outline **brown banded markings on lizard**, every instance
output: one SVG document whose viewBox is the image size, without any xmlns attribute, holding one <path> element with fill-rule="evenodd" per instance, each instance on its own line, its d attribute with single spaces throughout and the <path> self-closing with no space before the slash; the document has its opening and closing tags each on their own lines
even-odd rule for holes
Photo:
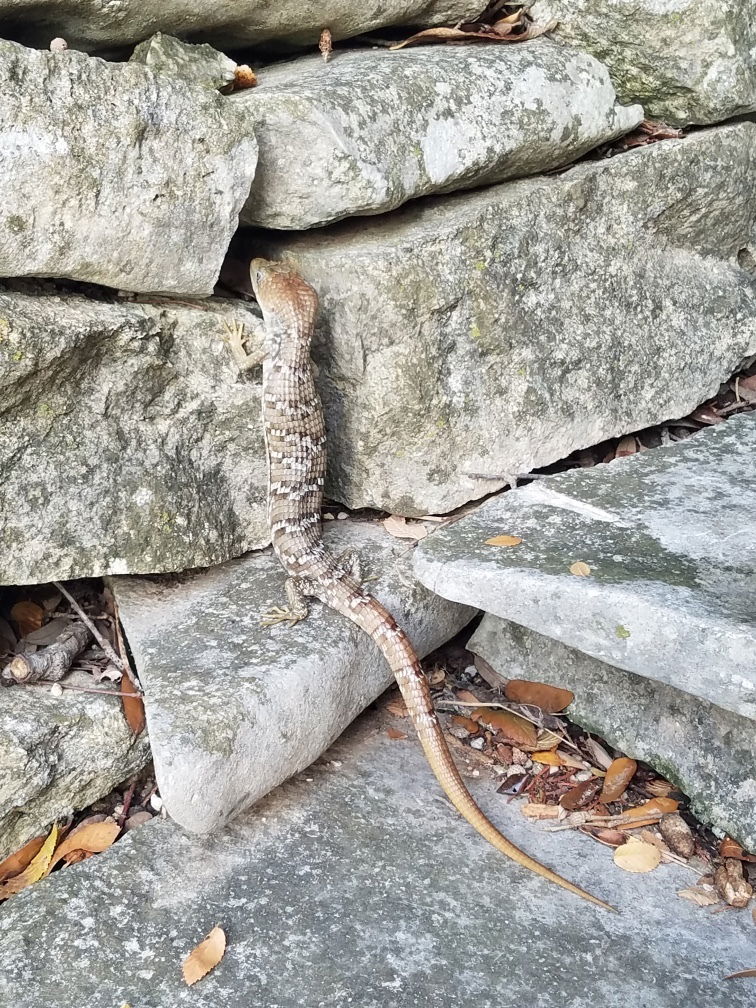
<svg viewBox="0 0 756 1008">
<path fill-rule="evenodd" d="M 486 840 L 516 863 L 604 909 L 615 909 L 536 861 L 501 834 L 475 803 L 454 764 L 433 706 L 429 687 L 410 641 L 387 610 L 365 590 L 355 569 L 331 556 L 321 538 L 321 509 L 326 463 L 326 435 L 322 409 L 314 382 L 310 348 L 318 302 L 316 293 L 289 264 L 254 259 L 250 268 L 252 285 L 265 322 L 263 357 L 263 412 L 269 471 L 269 519 L 273 548 L 288 576 L 286 589 L 290 607 L 271 610 L 265 624 L 303 619 L 308 615 L 306 596 L 315 597 L 355 623 L 372 638 L 387 660 L 396 679 L 428 761 L 443 790 L 459 812 Z"/>
</svg>

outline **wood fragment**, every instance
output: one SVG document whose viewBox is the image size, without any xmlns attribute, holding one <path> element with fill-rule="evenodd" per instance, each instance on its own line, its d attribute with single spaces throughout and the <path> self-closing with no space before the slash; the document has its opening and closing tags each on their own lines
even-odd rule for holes
<svg viewBox="0 0 756 1008">
<path fill-rule="evenodd" d="M 3 677 L 19 684 L 27 684 L 40 681 L 57 682 L 69 672 L 78 655 L 88 647 L 93 639 L 88 627 L 81 623 L 74 623 L 64 630 L 54 642 L 32 654 L 15 655 L 4 671 Z"/>
</svg>

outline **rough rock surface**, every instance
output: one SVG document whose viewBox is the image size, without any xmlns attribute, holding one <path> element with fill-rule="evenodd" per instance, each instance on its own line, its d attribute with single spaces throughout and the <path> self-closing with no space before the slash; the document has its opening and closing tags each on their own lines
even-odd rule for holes
<svg viewBox="0 0 756 1008">
<path fill-rule="evenodd" d="M 50 54 L 0 40 L 0 276 L 39 276 L 66 277 L 139 292 L 166 292 L 198 296 L 210 295 L 254 174 L 257 151 L 256 140 L 236 108 L 205 87 L 195 87 L 168 76 L 160 76 L 138 63 L 115 64 L 71 51 Z"/>
<path fill-rule="evenodd" d="M 147 715 L 158 783 L 168 812 L 185 828 L 208 833 L 316 759 L 363 709 L 393 681 L 387 664 L 366 634 L 339 615 L 314 602 L 310 618 L 290 629 L 289 624 L 266 630 L 259 625 L 260 614 L 274 605 L 285 605 L 284 576 L 274 555 L 256 554 L 175 582 L 113 578 L 121 618 L 145 690 Z M 327 540 L 336 553 L 357 548 L 366 564 L 365 576 L 380 576 L 368 587 L 388 606 L 422 656 L 440 645 L 470 621 L 475 611 L 440 599 L 423 589 L 412 576 L 406 541 L 396 541 L 377 525 L 326 523 Z"/>
<path fill-rule="evenodd" d="M 243 223 L 264 227 L 290 229 L 308 228 L 355 215 L 384 213 L 418 196 L 472 187 L 543 172 L 573 161 L 588 150 L 631 129 L 643 119 L 643 109 L 618 107 L 606 68 L 588 55 L 543 39 L 529 44 L 422 47 L 394 52 L 361 51 L 339 54 L 326 69 L 318 55 L 262 69 L 257 88 L 234 95 L 231 101 L 244 111 L 261 147 L 258 171 L 242 216 Z"/>
<path fill-rule="evenodd" d="M 0 292 L 0 585 L 109 573 L 172 571 L 219 562 L 269 542 L 265 517 L 266 481 L 259 384 L 241 376 L 224 341 L 227 321 L 242 320 L 254 324 L 255 315 L 239 301 L 211 301 L 199 305 L 111 303 L 71 295 Z"/>
<path fill-rule="evenodd" d="M 688 412 L 716 388 L 756 346 L 756 247 L 753 243 L 756 203 L 752 174 L 756 123 L 742 123 L 699 132 L 683 140 L 666 141 L 607 160 L 580 165 L 560 175 L 506 183 L 478 192 L 423 201 L 370 221 L 345 221 L 326 230 L 293 235 L 255 231 L 249 243 L 254 254 L 290 255 L 321 296 L 320 320 L 315 342 L 332 448 L 329 493 L 352 507 L 375 506 L 405 514 L 441 513 L 507 484 L 511 473 L 524 473 L 605 438 Z"/>
<path fill-rule="evenodd" d="M 416 574 L 432 591 L 508 619 L 618 667 L 678 688 L 749 719 L 756 719 L 756 619 L 754 608 L 756 589 L 756 413 L 742 415 L 679 443 L 588 469 L 566 472 L 493 499 L 464 519 L 426 539 L 414 557 Z M 486 539 L 504 533 L 522 537 L 523 542 L 512 549 L 486 545 Z M 574 576 L 569 567 L 578 560 L 591 567 L 589 576 Z"/>
<path fill-rule="evenodd" d="M 0 1001 L 25 1008 L 113 1008 L 124 1003 L 145 1008 L 246 1008 L 250 1006 L 355 1008 L 442 1008 L 451 1004 L 463 1008 L 592 1008 L 705 1006 L 709 1008 L 753 1008 L 753 991 L 748 980 L 722 981 L 722 976 L 753 964 L 753 922 L 748 911 L 711 914 L 674 895 L 692 882 L 690 869 L 666 864 L 643 876 L 621 871 L 612 863 L 610 850 L 574 832 L 548 833 L 525 820 L 518 807 L 493 794 L 491 781 L 468 780 L 479 802 L 510 837 L 540 859 L 620 908 L 619 916 L 599 910 L 512 864 L 481 840 L 437 792 L 414 740 L 389 740 L 384 719 L 371 714 L 319 762 L 221 833 L 207 838 L 188 837 L 174 824 L 158 820 L 129 834 L 106 853 L 59 872 L 6 903 L 0 918 Z M 183 983 L 180 962 L 217 922 L 228 934 L 227 952 L 217 969 L 190 989 Z"/>
<path fill-rule="evenodd" d="M 206 44 L 194 45 L 186 43 L 169 35 L 158 33 L 136 46 L 128 62 L 143 64 L 157 75 L 166 74 L 180 77 L 184 82 L 196 83 L 219 91 L 233 83 L 237 63 L 221 52 Z"/>
<path fill-rule="evenodd" d="M 667 0 L 535 0 L 529 11 L 537 22 L 559 21 L 554 36 L 588 52 L 607 65 L 622 102 L 642 102 L 648 116 L 678 125 L 716 123 L 735 115 L 756 110 L 756 24 L 751 0 Z"/>
<path fill-rule="evenodd" d="M 479 4 L 464 0 L 363 0 L 358 4 L 351 0 L 226 0 L 211 4 L 201 0 L 121 0 L 116 4 L 105 4 L 100 0 L 0 0 L 0 15 L 5 35 L 36 46 L 46 46 L 54 36 L 64 36 L 73 48 L 92 50 L 122 46 L 141 41 L 158 31 L 179 35 L 192 41 L 209 42 L 222 48 L 235 48 L 272 42 L 300 46 L 311 46 L 316 43 L 323 27 L 328 26 L 335 40 L 345 38 L 390 25 L 423 25 L 453 24 L 479 12 Z"/>
<path fill-rule="evenodd" d="M 563 644 L 486 613 L 467 646 L 487 661 L 504 680 L 517 677 L 570 688 L 576 698 L 567 711 L 571 719 L 606 739 L 633 758 L 645 760 L 688 795 L 697 817 L 736 838 L 748 850 L 756 850 L 756 735 L 753 721 L 673 688 L 597 660 Z"/>
<path fill-rule="evenodd" d="M 145 732 L 135 739 L 123 717 L 120 698 L 66 690 L 61 697 L 51 697 L 48 686 L 8 687 L 0 692 L 0 860 L 48 828 L 51 822 L 63 819 L 73 811 L 85 807 L 145 765 L 149 758 L 149 745 Z M 75 673 L 64 680 L 69 685 L 91 686 L 91 676 Z"/>
</svg>

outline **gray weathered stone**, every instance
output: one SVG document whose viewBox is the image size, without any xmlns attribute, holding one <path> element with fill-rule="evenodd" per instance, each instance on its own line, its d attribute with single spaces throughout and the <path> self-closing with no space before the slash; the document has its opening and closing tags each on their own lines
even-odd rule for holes
<svg viewBox="0 0 756 1008">
<path fill-rule="evenodd" d="M 251 1006 L 359 1008 L 531 1008 L 639 1008 L 753 1008 L 750 980 L 722 981 L 723 975 L 753 965 L 753 923 L 749 911 L 712 914 L 675 896 L 695 879 L 688 868 L 666 864 L 643 876 L 622 871 L 612 863 L 610 850 L 575 832 L 549 833 L 526 820 L 517 806 L 493 794 L 490 781 L 469 780 L 477 800 L 508 835 L 534 855 L 620 908 L 619 916 L 600 911 L 512 864 L 481 840 L 438 793 L 415 742 L 387 739 L 385 719 L 371 715 L 315 765 L 222 833 L 207 838 L 187 837 L 172 823 L 158 820 L 129 834 L 106 853 L 59 872 L 6 903 L 0 918 L 0 1001 L 25 1008 L 113 1008 L 124 1003 L 145 1008 L 247 1008 Z M 229 935 L 226 956 L 213 972 L 190 989 L 181 977 L 181 961 L 216 923 Z"/>
<path fill-rule="evenodd" d="M 699 818 L 736 838 L 748 850 L 756 850 L 756 734 L 753 721 L 676 689 L 597 660 L 552 639 L 486 613 L 467 646 L 483 658 L 499 673 L 503 682 L 513 677 L 545 682 L 571 689 L 576 698 L 567 711 L 571 719 L 604 738 L 629 756 L 647 761 L 691 798 L 691 806 Z"/>
<path fill-rule="evenodd" d="M 682 690 L 748 718 L 756 720 L 756 469 L 756 413 L 744 414 L 685 441 L 592 468 L 567 472 L 492 499 L 466 518 L 426 539 L 415 553 L 415 570 L 424 584 L 445 597 L 474 606 L 527 627 L 610 664 Z M 486 545 L 487 538 L 503 533 L 521 536 L 524 542 L 512 549 Z M 576 576 L 568 569 L 577 560 L 591 567 L 590 576 Z"/>
<path fill-rule="evenodd" d="M 537 22 L 559 21 L 554 36 L 588 52 L 607 65 L 622 102 L 642 102 L 648 116 L 678 125 L 716 123 L 735 115 L 756 110 L 756 24 L 751 0 L 658 0 L 531 0 L 530 12 Z"/>
<path fill-rule="evenodd" d="M 72 51 L 45 53 L 0 40 L 0 276 L 47 276 L 72 278 L 129 290 L 206 296 L 211 293 L 255 170 L 257 144 L 239 111 L 214 92 L 157 74 L 138 64 L 109 63 Z"/>
<path fill-rule="evenodd" d="M 136 46 L 128 62 L 143 64 L 157 75 L 167 74 L 180 77 L 184 82 L 199 84 L 215 90 L 221 90 L 233 82 L 237 65 L 235 61 L 207 44 L 191 45 L 169 35 L 158 33 Z"/>
<path fill-rule="evenodd" d="M 308 228 L 355 215 L 384 213 L 415 197 L 473 187 L 549 170 L 573 161 L 586 151 L 635 127 L 643 118 L 642 107 L 618 107 L 606 68 L 588 55 L 544 40 L 522 45 L 439 46 L 397 51 L 359 51 L 340 54 L 326 68 L 318 55 L 262 69 L 257 88 L 234 95 L 230 100 L 246 114 L 260 144 L 259 168 L 242 216 L 243 223 L 264 227 L 291 229 Z"/>
<path fill-rule="evenodd" d="M 266 471 L 258 384 L 241 377 L 225 343 L 227 321 L 244 321 L 254 326 L 255 316 L 241 302 L 214 300 L 200 305 L 111 303 L 81 297 L 0 292 L 0 583 L 29 583 L 94 574 L 165 571 L 216 563 L 268 542 L 265 514 Z"/>
<path fill-rule="evenodd" d="M 568 455 L 572 450 L 687 412 L 705 398 L 756 348 L 755 226 L 756 194 L 752 176 L 756 123 L 742 123 L 699 132 L 683 140 L 666 141 L 607 160 L 583 164 L 557 176 L 511 182 L 473 193 L 423 201 L 369 222 L 353 221 L 297 235 L 253 231 L 252 252 L 291 256 L 321 296 L 321 312 L 315 342 L 331 442 L 330 495 L 353 507 L 375 506 L 405 514 L 441 513 L 507 484 L 509 473 L 524 473 Z"/>
<path fill-rule="evenodd" d="M 370 638 L 343 617 L 315 603 L 310 618 L 292 629 L 287 625 L 265 630 L 258 625 L 261 612 L 275 605 L 285 605 L 284 576 L 273 554 L 256 554 L 174 583 L 126 578 L 113 579 L 120 615 L 146 694 L 146 708 L 157 778 L 166 809 L 181 825 L 195 832 L 209 832 L 317 758 L 364 708 L 393 680 L 387 665 Z M 356 548 L 367 562 L 366 576 L 380 575 L 369 587 L 391 610 L 422 656 L 440 645 L 470 621 L 475 611 L 445 601 L 421 588 L 412 576 L 406 542 L 398 542 L 376 525 L 327 523 L 328 543 L 337 553 Z"/>
<path fill-rule="evenodd" d="M 316 43 L 323 27 L 328 26 L 336 40 L 392 25 L 423 25 L 453 24 L 479 12 L 477 3 L 470 4 L 469 0 L 361 0 L 276 0 L 224 0 L 216 5 L 200 0 L 119 0 L 117 7 L 98 0 L 0 0 L 0 17 L 6 34 L 36 46 L 46 46 L 55 35 L 63 35 L 73 48 L 93 50 L 139 42 L 158 31 L 180 35 L 193 41 L 209 42 L 221 48 L 235 48 L 272 42 L 300 46 L 311 46 Z"/>
<path fill-rule="evenodd" d="M 52 697 L 47 686 L 9 687 L 0 692 L 0 861 L 28 840 L 46 831 L 52 822 L 66 818 L 71 812 L 85 807 L 145 765 L 150 757 L 146 733 L 134 738 L 123 716 L 120 698 L 65 690 L 61 697 Z M 74 673 L 65 679 L 67 685 L 92 686 L 92 678 L 84 673 Z"/>
</svg>

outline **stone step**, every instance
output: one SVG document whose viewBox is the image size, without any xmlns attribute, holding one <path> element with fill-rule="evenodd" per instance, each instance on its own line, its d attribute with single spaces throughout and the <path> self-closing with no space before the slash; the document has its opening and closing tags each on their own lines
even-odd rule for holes
<svg viewBox="0 0 756 1008">
<path fill-rule="evenodd" d="M 186 829 L 209 832 L 317 758 L 368 704 L 394 680 L 386 662 L 369 637 L 342 616 L 313 601 L 310 617 L 292 628 L 285 624 L 266 630 L 259 625 L 260 614 L 272 606 L 285 606 L 284 575 L 273 553 L 257 553 L 219 567 L 173 579 L 111 578 L 122 622 L 144 688 L 148 727 L 160 793 L 171 816 Z M 376 524 L 336 520 L 326 524 L 326 541 L 333 552 L 358 551 L 372 592 L 388 607 L 422 656 L 444 643 L 471 620 L 475 611 L 428 592 L 413 578 L 407 542 L 396 540 Z"/>
<path fill-rule="evenodd" d="M 188 836 L 174 823 L 159 820 L 126 836 L 108 852 L 55 874 L 7 903 L 0 918 L 0 1002 L 25 1008 L 111 1008 L 125 1004 L 148 1008 L 249 1008 L 250 1004 L 286 1008 L 388 1008 L 456 1006 L 460 1008 L 550 1008 L 599 1003 L 606 1008 L 676 1008 L 685 1004 L 712 1008 L 751 1008 L 754 994 L 749 980 L 722 982 L 722 976 L 754 965 L 753 924 L 749 911 L 712 914 L 675 896 L 694 881 L 689 868 L 667 864 L 644 876 L 627 873 L 613 865 L 610 850 L 574 832 L 550 833 L 525 819 L 516 805 L 493 793 L 491 781 L 468 780 L 476 798 L 496 823 L 528 852 L 617 906 L 619 915 L 604 912 L 521 869 L 484 843 L 440 796 L 414 739 L 391 741 L 383 715 L 372 713 L 350 730 L 319 763 L 278 790 L 222 832 L 202 838 Z M 188 990 L 179 969 L 186 954 L 217 924 L 228 934 L 227 954 L 215 971 Z"/>
<path fill-rule="evenodd" d="M 478 607 L 489 613 L 472 644 L 504 677 L 542 679 L 567 686 L 577 693 L 574 709 L 580 721 L 603 733 L 631 756 L 642 757 L 682 785 L 706 820 L 738 833 L 749 846 L 756 845 L 753 827 L 756 700 L 756 471 L 756 413 L 746 413 L 674 445 L 645 452 L 590 469 L 569 471 L 492 499 L 464 519 L 421 542 L 414 559 L 416 574 L 427 587 L 450 599 Z M 523 538 L 521 544 L 508 548 L 488 545 L 485 540 L 503 533 Z M 588 576 L 576 576 L 569 568 L 579 560 L 591 567 Z"/>
</svg>

